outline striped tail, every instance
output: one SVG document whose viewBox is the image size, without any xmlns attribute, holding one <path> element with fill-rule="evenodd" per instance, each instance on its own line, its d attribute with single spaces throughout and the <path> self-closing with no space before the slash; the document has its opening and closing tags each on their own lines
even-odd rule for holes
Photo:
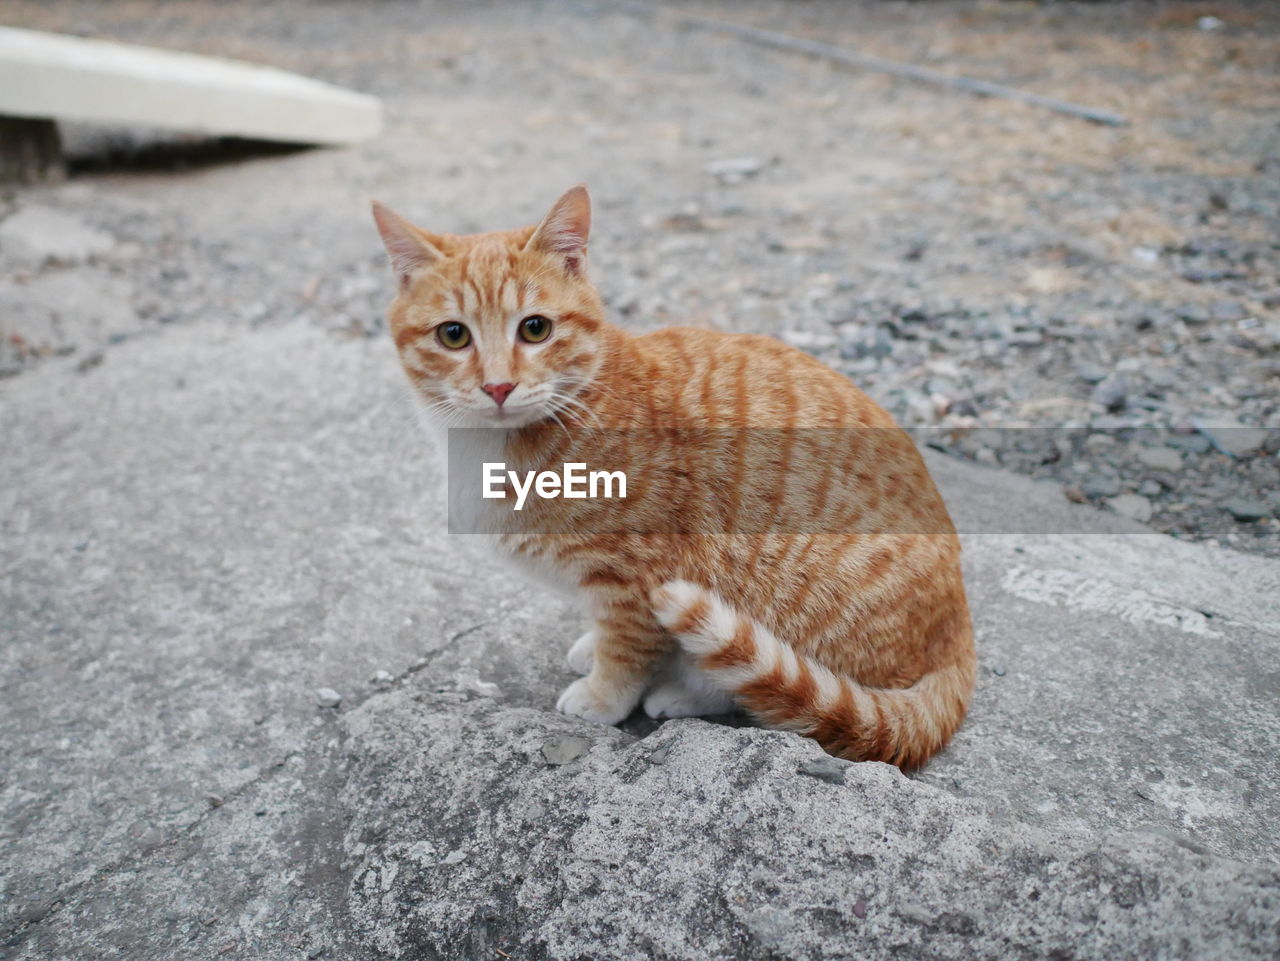
<svg viewBox="0 0 1280 961">
<path fill-rule="evenodd" d="M 973 683 L 973 664 L 969 661 L 933 671 L 906 689 L 867 688 L 798 653 L 762 626 L 737 613 L 714 594 L 687 581 L 669 581 L 650 595 L 657 618 L 716 685 L 733 694 L 738 703 L 768 727 L 792 730 L 815 739 L 831 754 L 851 760 L 879 760 L 907 768 L 918 766 L 946 744 L 962 720 Z"/>
</svg>

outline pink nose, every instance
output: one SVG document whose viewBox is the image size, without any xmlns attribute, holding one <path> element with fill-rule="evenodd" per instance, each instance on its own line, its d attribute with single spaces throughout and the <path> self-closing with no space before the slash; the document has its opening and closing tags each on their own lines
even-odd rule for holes
<svg viewBox="0 0 1280 961">
<path fill-rule="evenodd" d="M 482 390 L 490 396 L 500 408 L 507 398 L 517 385 L 513 383 L 502 383 L 500 384 L 488 384 L 482 385 Z"/>
</svg>

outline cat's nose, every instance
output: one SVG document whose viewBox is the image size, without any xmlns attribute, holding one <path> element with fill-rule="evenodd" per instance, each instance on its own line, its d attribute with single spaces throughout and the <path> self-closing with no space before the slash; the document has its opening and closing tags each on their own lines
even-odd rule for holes
<svg viewBox="0 0 1280 961">
<path fill-rule="evenodd" d="M 499 384 L 488 384 L 482 385 L 482 390 L 490 396 L 500 408 L 507 398 L 517 385 L 513 383 L 501 383 Z"/>
</svg>

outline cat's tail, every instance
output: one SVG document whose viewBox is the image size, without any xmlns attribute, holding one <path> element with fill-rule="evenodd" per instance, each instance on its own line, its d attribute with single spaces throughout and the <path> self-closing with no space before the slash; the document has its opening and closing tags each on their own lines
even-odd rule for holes
<svg viewBox="0 0 1280 961">
<path fill-rule="evenodd" d="M 761 625 L 739 614 L 713 593 L 687 581 L 669 581 L 650 595 L 656 617 L 717 686 L 733 694 L 737 702 L 767 726 L 795 731 L 816 739 L 829 753 L 852 760 L 879 760 L 910 768 L 920 764 L 945 745 L 963 719 L 974 673 L 971 660 L 933 671 L 905 689 L 867 688 L 798 653 Z"/>
</svg>

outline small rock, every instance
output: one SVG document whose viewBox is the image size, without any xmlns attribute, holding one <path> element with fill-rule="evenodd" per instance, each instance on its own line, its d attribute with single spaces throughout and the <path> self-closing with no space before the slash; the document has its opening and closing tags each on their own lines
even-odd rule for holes
<svg viewBox="0 0 1280 961">
<path fill-rule="evenodd" d="M 1128 386 L 1124 377 L 1119 374 L 1112 374 L 1096 386 L 1091 395 L 1091 400 L 1108 411 L 1115 413 L 1123 410 L 1126 405 L 1128 392 Z"/>
<path fill-rule="evenodd" d="M 337 708 L 343 700 L 342 695 L 331 688 L 323 687 L 315 690 L 315 697 L 317 705 L 323 708 Z"/>
<path fill-rule="evenodd" d="M 216 794 L 211 793 L 206 795 L 206 800 L 211 808 L 216 808 L 221 807 L 224 803 L 224 798 Z"/>
<path fill-rule="evenodd" d="M 1207 324 L 1211 317 L 1202 305 L 1194 303 L 1187 303 L 1178 308 L 1177 313 L 1180 319 L 1189 325 L 1196 326 Z"/>
<path fill-rule="evenodd" d="M 660 746 L 649 754 L 648 759 L 653 765 L 661 765 L 665 763 L 670 755 L 671 743 L 669 742 Z"/>
<path fill-rule="evenodd" d="M 851 910 L 855 917 L 861 919 L 865 919 L 867 914 L 867 904 L 865 900 L 859 899 L 852 906 Z"/>
<path fill-rule="evenodd" d="M 1145 465 L 1154 469 L 1176 472 L 1182 468 L 1182 457 L 1178 452 L 1167 447 L 1143 447 L 1137 453 L 1138 460 Z"/>
<path fill-rule="evenodd" d="M 1121 487 L 1118 477 L 1108 474 L 1094 473 L 1084 478 L 1080 485 L 1080 489 L 1086 497 L 1114 497 L 1120 493 Z"/>
<path fill-rule="evenodd" d="M 1020 346 L 1025 347 L 1042 345 L 1044 339 L 1043 334 L 1039 331 L 1031 330 L 1029 331 L 1015 331 L 1009 334 L 1006 338 L 1006 343 L 1012 346 Z"/>
<path fill-rule="evenodd" d="M 1211 306 L 1210 311 L 1213 320 L 1221 322 L 1235 322 L 1243 319 L 1249 315 L 1242 305 L 1235 301 L 1222 300 L 1214 302 Z"/>
<path fill-rule="evenodd" d="M 1271 514 L 1270 510 L 1262 501 L 1245 498 L 1232 498 L 1222 503 L 1223 508 L 1238 522 L 1254 522 L 1268 518 Z"/>
<path fill-rule="evenodd" d="M 95 350 L 81 359 L 76 365 L 77 372 L 81 373 L 85 373 L 102 364 L 106 354 L 101 350 Z"/>
<path fill-rule="evenodd" d="M 797 773 L 833 784 L 843 784 L 845 780 L 845 772 L 850 762 L 840 760 L 833 757 L 821 757 L 802 763 L 797 769 Z"/>
<path fill-rule="evenodd" d="M 1151 497 L 1159 495 L 1163 489 L 1162 485 L 1156 481 L 1151 479 L 1147 479 L 1142 482 L 1138 489 L 1138 493 L 1147 497 Z"/>
<path fill-rule="evenodd" d="M 762 159 L 752 156 L 729 158 L 714 161 L 706 165 L 705 171 L 714 176 L 722 182 L 728 184 L 736 184 L 759 173 L 766 166 Z"/>
<path fill-rule="evenodd" d="M 394 680 L 394 676 L 389 672 L 385 670 L 377 670 L 371 678 L 372 683 L 380 685 L 386 685 L 391 684 Z"/>
<path fill-rule="evenodd" d="M 1195 454 L 1204 454 L 1212 447 L 1208 438 L 1200 434 L 1174 434 L 1167 442 L 1169 446 Z"/>
<path fill-rule="evenodd" d="M 1108 373 L 1107 369 L 1099 365 L 1089 362 L 1082 362 L 1076 366 L 1076 374 L 1079 379 L 1090 384 L 1096 384 L 1101 382 L 1107 377 Z"/>
<path fill-rule="evenodd" d="M 543 744 L 541 752 L 546 763 L 553 766 L 561 766 L 569 763 L 585 755 L 591 747 L 593 742 L 588 738 L 576 736 L 564 736 L 550 739 Z"/>
<path fill-rule="evenodd" d="M 1267 429 L 1253 428 L 1235 423 L 1224 423 L 1212 425 L 1196 424 L 1197 428 L 1218 451 L 1234 457 L 1239 457 L 1254 453 L 1264 445 L 1267 439 Z"/>
<path fill-rule="evenodd" d="M 1004 677 L 1007 673 L 1006 667 L 1002 665 L 996 665 L 991 668 L 992 674 L 998 677 Z"/>
<path fill-rule="evenodd" d="M 1144 523 L 1150 520 L 1153 512 L 1152 505 L 1146 497 L 1136 494 L 1124 494 L 1110 499 L 1107 503 L 1115 513 Z"/>
<path fill-rule="evenodd" d="M 1079 486 L 1072 485 L 1064 488 L 1063 495 L 1070 501 L 1078 504 L 1087 502 L 1087 496 Z"/>
</svg>

